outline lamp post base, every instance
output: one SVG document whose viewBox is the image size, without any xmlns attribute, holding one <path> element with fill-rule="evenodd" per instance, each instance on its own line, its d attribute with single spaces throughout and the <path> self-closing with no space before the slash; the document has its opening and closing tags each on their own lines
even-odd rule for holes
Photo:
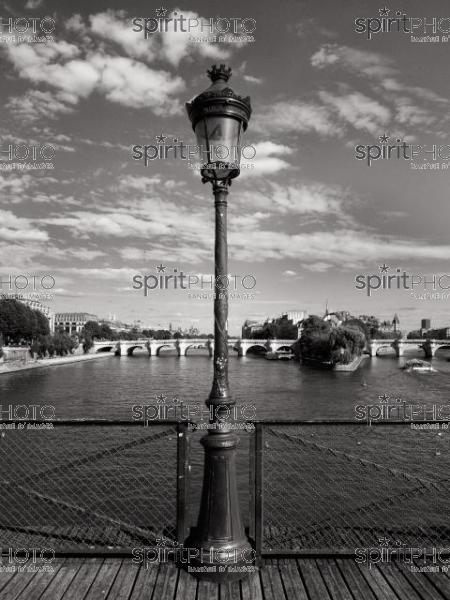
<svg viewBox="0 0 450 600">
<path fill-rule="evenodd" d="M 238 441 L 236 435 L 229 431 L 212 430 L 200 440 L 205 450 L 205 463 L 202 496 L 198 524 L 184 544 L 185 556 L 183 567 L 194 576 L 218 582 L 242 579 L 255 569 L 255 553 L 246 537 L 241 520 L 236 483 L 235 456 Z"/>
<path fill-rule="evenodd" d="M 219 583 L 243 579 L 256 570 L 255 561 L 253 557 L 254 552 L 248 541 L 244 540 L 239 543 L 228 544 L 222 540 L 209 540 L 208 545 L 199 545 L 202 543 L 197 537 L 197 533 L 196 528 L 193 528 L 192 533 L 186 541 L 186 548 L 189 549 L 186 555 L 186 561 L 178 565 L 192 575 L 203 580 L 211 581 Z"/>
</svg>

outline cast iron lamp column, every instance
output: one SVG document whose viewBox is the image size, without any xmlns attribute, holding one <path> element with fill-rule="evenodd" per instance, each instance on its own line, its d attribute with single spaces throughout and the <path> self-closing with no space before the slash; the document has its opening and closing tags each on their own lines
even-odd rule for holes
<svg viewBox="0 0 450 600">
<path fill-rule="evenodd" d="M 229 416 L 235 403 L 230 394 L 228 380 L 228 335 L 227 331 L 228 303 L 227 195 L 231 180 L 239 175 L 241 134 L 246 128 L 251 114 L 250 99 L 237 96 L 227 85 L 232 70 L 222 65 L 218 68 L 214 65 L 208 73 L 213 85 L 186 105 L 200 151 L 206 154 L 207 163 L 201 167 L 202 183 L 211 182 L 215 201 L 215 289 L 214 312 L 214 374 L 212 388 L 206 404 L 213 416 L 208 434 L 201 439 L 205 454 L 202 495 L 197 525 L 184 545 L 199 552 L 188 566 L 197 568 L 195 573 L 203 578 L 218 581 L 243 578 L 247 573 L 241 567 L 254 566 L 253 551 L 246 536 L 241 518 L 237 489 L 235 459 L 238 440 L 230 427 Z"/>
</svg>

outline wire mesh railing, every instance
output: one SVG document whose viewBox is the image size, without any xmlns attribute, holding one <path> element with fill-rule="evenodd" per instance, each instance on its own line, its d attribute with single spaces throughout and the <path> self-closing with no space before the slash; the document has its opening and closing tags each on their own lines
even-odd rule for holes
<svg viewBox="0 0 450 600">
<path fill-rule="evenodd" d="M 2 430 L 0 441 L 0 483 L 1 495 L 0 532 L 2 547 L 47 547 L 58 553 L 88 553 L 129 552 L 133 547 L 157 545 L 159 537 L 170 542 L 185 538 L 187 450 L 186 424 L 174 422 L 151 423 L 145 427 L 135 422 L 101 421 L 52 421 L 51 428 Z"/>
<path fill-rule="evenodd" d="M 356 548 L 374 548 L 382 546 L 418 548 L 450 547 L 450 512 L 448 506 L 450 486 L 450 462 L 449 435 L 438 431 L 419 431 L 404 423 L 377 423 L 369 427 L 362 423 L 316 422 L 267 422 L 256 424 L 253 468 L 255 521 L 252 533 L 258 554 L 355 554 Z"/>
<path fill-rule="evenodd" d="M 383 545 L 399 545 L 417 548 L 450 547 L 450 513 L 448 507 L 450 484 L 450 436 L 442 430 L 425 431 L 415 430 L 407 423 L 373 423 L 371 427 L 359 422 L 266 422 L 255 422 L 254 434 L 240 434 L 243 443 L 238 458 L 238 479 L 242 500 L 247 496 L 247 471 L 250 470 L 250 533 L 258 555 L 283 554 L 337 555 L 354 554 L 357 548 L 371 548 Z M 189 451 L 189 445 L 196 446 L 200 436 L 189 434 L 188 422 L 154 421 L 145 426 L 135 421 L 53 421 L 50 429 L 2 429 L 0 440 L 0 539 L 2 547 L 26 548 L 45 547 L 62 554 L 129 554 L 134 547 L 183 544 L 197 512 L 193 496 L 199 498 L 202 454 Z M 188 494 L 191 461 L 196 464 L 195 494 Z M 244 459 L 248 442 L 250 461 Z"/>
</svg>

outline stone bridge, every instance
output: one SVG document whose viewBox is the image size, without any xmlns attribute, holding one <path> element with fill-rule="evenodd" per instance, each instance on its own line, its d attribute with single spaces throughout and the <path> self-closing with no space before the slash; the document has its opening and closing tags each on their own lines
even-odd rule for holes
<svg viewBox="0 0 450 600">
<path fill-rule="evenodd" d="M 426 339 L 420 338 L 418 339 L 402 339 L 398 340 L 394 339 L 373 339 L 369 345 L 369 352 L 370 356 L 376 356 L 381 348 L 393 348 L 397 357 L 403 357 L 406 348 L 411 347 L 421 348 L 424 352 L 426 358 L 430 358 L 434 357 L 436 351 L 441 348 L 450 348 L 450 340 L 446 340 Z"/>
<path fill-rule="evenodd" d="M 119 355 L 126 356 L 131 356 L 136 348 L 148 351 L 149 356 L 158 356 L 162 348 L 176 349 L 178 356 L 186 356 L 189 348 L 206 348 L 212 358 L 214 351 L 214 339 L 187 339 L 183 338 L 163 340 L 159 340 L 144 338 L 136 340 L 121 340 L 117 341 L 105 340 L 96 340 L 90 350 L 90 353 L 104 352 L 113 352 Z M 245 356 L 250 348 L 257 347 L 264 349 L 264 351 L 276 351 L 283 347 L 291 348 L 297 340 L 280 340 L 276 339 L 266 340 L 248 339 L 228 338 L 228 345 L 238 352 L 238 356 Z"/>
</svg>

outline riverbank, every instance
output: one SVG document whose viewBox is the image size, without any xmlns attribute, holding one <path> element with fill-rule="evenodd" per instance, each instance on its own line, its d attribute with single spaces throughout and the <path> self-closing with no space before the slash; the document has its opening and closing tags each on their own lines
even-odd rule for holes
<svg viewBox="0 0 450 600">
<path fill-rule="evenodd" d="M 8 365 L 8 363 L 0 363 L 0 374 L 6 374 L 25 370 L 41 368 L 51 366 L 57 366 L 87 361 L 100 358 L 105 358 L 115 355 L 112 353 L 98 353 L 100 354 L 71 355 L 63 357 L 59 357 L 40 359 L 21 364 L 14 364 Z"/>
<path fill-rule="evenodd" d="M 339 364 L 339 363 L 334 366 L 334 370 L 336 371 L 349 372 L 355 371 L 360 365 L 362 361 L 366 358 L 368 358 L 368 354 L 363 354 L 354 358 L 350 363 L 346 364 Z"/>
</svg>

